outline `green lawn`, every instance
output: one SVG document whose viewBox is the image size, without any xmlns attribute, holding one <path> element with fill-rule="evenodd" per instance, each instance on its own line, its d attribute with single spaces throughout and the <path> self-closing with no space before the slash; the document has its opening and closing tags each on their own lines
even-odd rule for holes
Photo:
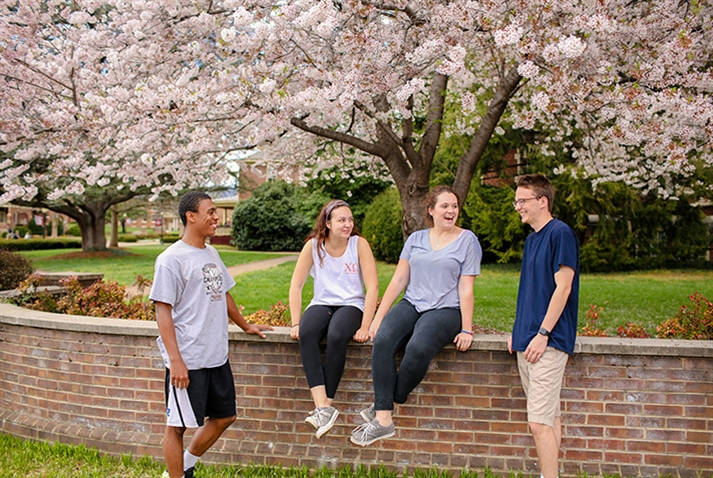
<svg viewBox="0 0 713 478">
<path fill-rule="evenodd" d="M 688 304 L 690 295 L 698 291 L 709 299 L 713 299 L 713 270 L 686 270 L 682 271 L 655 271 L 601 274 L 584 274 L 581 279 L 580 302 L 580 328 L 586 324 L 586 315 L 591 303 L 602 309 L 598 327 L 607 329 L 610 335 L 615 335 L 618 326 L 633 322 L 644 326 L 649 333 L 653 334 L 657 325 L 676 314 L 682 305 Z M 81 253 L 68 253 L 64 250 L 22 252 L 40 270 L 53 271 L 102 272 L 107 279 L 115 280 L 124 285 L 131 285 L 138 273 L 152 279 L 154 259 L 167 246 L 149 245 L 139 245 L 126 248 L 122 255 L 83 259 Z M 514 318 L 519 275 L 518 267 L 484 264 L 481 275 L 475 280 L 475 322 L 481 326 L 506 332 L 511 329 Z M 288 302 L 289 283 L 296 262 L 292 261 L 271 269 L 247 273 L 236 277 L 237 284 L 231 291 L 237 303 L 243 305 L 245 315 L 260 309 L 267 309 L 277 301 Z M 218 250 L 227 266 L 274 258 L 279 254 L 237 251 L 228 246 L 219 246 Z M 378 262 L 377 268 L 381 295 L 384 291 L 396 266 Z M 309 278 L 303 290 L 303 308 L 307 305 L 312 295 L 312 282 Z"/>
<path fill-rule="evenodd" d="M 598 327 L 607 329 L 610 335 L 616 335 L 617 327 L 631 321 L 643 325 L 652 336 L 658 324 L 676 314 L 682 305 L 687 304 L 690 295 L 698 291 L 708 298 L 713 298 L 713 270 L 693 271 L 654 271 L 627 273 L 597 274 L 584 274 L 581 279 L 580 290 L 580 328 L 586 324 L 586 314 L 591 303 L 602 308 Z M 514 321 L 519 274 L 519 270 L 512 266 L 484 265 L 480 275 L 475 282 L 475 304 L 474 321 L 481 326 L 506 332 L 510 331 Z M 237 303 L 245 306 L 245 313 L 251 313 L 259 309 L 266 309 L 277 301 L 288 302 L 289 283 L 295 263 L 289 262 L 271 270 L 246 273 L 236 278 L 237 285 L 231 291 Z M 388 284 L 395 266 L 378 262 L 379 288 L 382 295 Z M 303 308 L 307 305 L 312 294 L 312 280 L 308 280 L 303 292 Z"/>
<path fill-rule="evenodd" d="M 123 285 L 132 285 L 139 274 L 152 280 L 155 259 L 168 245 L 137 245 L 127 247 L 121 250 L 112 250 L 112 253 L 88 254 L 63 250 L 22 251 L 22 255 L 32 260 L 35 269 L 50 272 L 66 272 L 64 271 L 103 273 L 106 280 L 114 280 Z M 217 248 L 223 260 L 228 267 L 235 265 L 279 257 L 281 254 L 239 251 L 229 246 L 218 246 Z"/>
<path fill-rule="evenodd" d="M 74 446 L 21 439 L 13 436 L 0 433 L 0 478 L 32 477 L 37 478 L 159 478 L 165 469 L 162 463 L 147 457 L 134 460 L 127 456 L 115 457 L 103 455 L 93 448 L 89 449 L 84 446 Z M 324 467 L 314 469 L 302 468 L 283 468 L 278 466 L 229 464 L 219 466 L 203 465 L 200 461 L 196 467 L 196 477 L 237 478 L 337 478 L 409 478 L 451 478 L 455 476 L 459 478 L 493 478 L 497 476 L 487 469 L 479 473 L 473 470 L 464 470 L 459 473 L 440 472 L 435 469 L 420 469 L 411 474 L 401 474 L 387 470 L 381 466 L 369 468 L 362 466 L 353 469 L 348 465 L 335 469 Z M 510 476 L 522 476 L 518 472 Z"/>
</svg>

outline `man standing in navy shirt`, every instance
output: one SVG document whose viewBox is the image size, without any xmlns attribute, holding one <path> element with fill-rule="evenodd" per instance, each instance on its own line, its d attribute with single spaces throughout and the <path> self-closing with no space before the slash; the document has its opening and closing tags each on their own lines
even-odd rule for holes
<svg viewBox="0 0 713 478">
<path fill-rule="evenodd" d="M 517 352 L 518 368 L 527 403 L 528 424 L 534 439 L 542 478 L 557 478 L 559 471 L 558 460 L 561 440 L 560 393 L 565 368 L 569 355 L 573 355 L 576 336 L 579 287 L 579 244 L 575 233 L 568 225 L 552 217 L 551 210 L 554 198 L 554 187 L 544 175 L 536 174 L 519 177 L 514 204 L 523 222 L 535 229 L 525 241 L 517 303 L 516 319 L 508 345 L 510 353 Z"/>
</svg>

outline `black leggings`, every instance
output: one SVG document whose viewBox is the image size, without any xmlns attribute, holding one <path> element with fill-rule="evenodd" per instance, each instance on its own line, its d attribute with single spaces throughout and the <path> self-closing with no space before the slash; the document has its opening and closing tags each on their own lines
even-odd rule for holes
<svg viewBox="0 0 713 478">
<path fill-rule="evenodd" d="M 299 342 L 302 361 L 309 387 L 325 386 L 327 397 L 333 399 L 342 376 L 346 359 L 347 344 L 360 327 L 363 313 L 359 308 L 352 306 L 334 306 L 314 305 L 307 308 L 302 316 L 299 325 Z M 327 341 L 324 362 L 321 355 L 320 343 L 326 335 Z"/>
</svg>

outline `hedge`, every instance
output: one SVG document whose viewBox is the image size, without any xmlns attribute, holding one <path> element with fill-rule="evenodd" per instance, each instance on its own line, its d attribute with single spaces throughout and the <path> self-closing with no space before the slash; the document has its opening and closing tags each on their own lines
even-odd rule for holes
<svg viewBox="0 0 713 478">
<path fill-rule="evenodd" d="M 82 247 L 82 241 L 78 238 L 33 238 L 31 239 L 0 239 L 0 249 L 4 249 L 14 251 L 42 250 L 55 249 L 74 249 Z"/>
</svg>

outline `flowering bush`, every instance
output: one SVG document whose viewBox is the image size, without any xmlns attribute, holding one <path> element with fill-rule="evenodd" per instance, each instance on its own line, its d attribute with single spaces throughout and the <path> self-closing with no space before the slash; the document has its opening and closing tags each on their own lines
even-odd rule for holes
<svg viewBox="0 0 713 478">
<path fill-rule="evenodd" d="M 649 338 L 650 334 L 644 329 L 644 327 L 638 324 L 630 322 L 628 322 L 623 326 L 619 326 L 617 330 L 619 337 L 636 338 Z"/>
<path fill-rule="evenodd" d="M 114 281 L 105 282 L 101 280 L 95 282 L 88 287 L 83 288 L 76 277 L 72 277 L 62 280 L 61 283 L 65 289 L 65 294 L 58 297 L 47 292 L 38 291 L 44 280 L 41 276 L 34 274 L 20 284 L 18 288 L 23 293 L 19 298 L 15 299 L 15 303 L 31 309 L 58 313 L 87 316 L 123 318 L 133 320 L 153 320 L 155 316 L 153 303 L 143 301 L 141 294 L 127 299 L 126 288 Z M 136 285 L 141 292 L 152 282 L 138 275 Z"/>
<path fill-rule="evenodd" d="M 677 316 L 665 321 L 657 327 L 657 333 L 659 338 L 673 338 L 699 340 L 709 340 L 713 339 L 713 303 L 707 299 L 700 293 L 697 292 L 689 297 L 692 304 L 689 306 L 683 305 L 680 310 Z"/>
<path fill-rule="evenodd" d="M 596 326 L 597 323 L 600 318 L 600 313 L 604 311 L 604 307 L 600 307 L 595 304 L 590 304 L 589 309 L 586 314 L 588 322 L 582 329 L 580 332 L 580 336 L 601 337 L 606 337 L 607 335 L 606 330 L 600 329 Z"/>
<path fill-rule="evenodd" d="M 287 315 L 288 305 L 279 301 L 271 306 L 269 311 L 263 310 L 259 310 L 244 317 L 247 322 L 253 324 L 264 324 L 272 326 L 289 326 Z M 245 308 L 241 305 L 240 307 L 241 311 Z"/>
</svg>

